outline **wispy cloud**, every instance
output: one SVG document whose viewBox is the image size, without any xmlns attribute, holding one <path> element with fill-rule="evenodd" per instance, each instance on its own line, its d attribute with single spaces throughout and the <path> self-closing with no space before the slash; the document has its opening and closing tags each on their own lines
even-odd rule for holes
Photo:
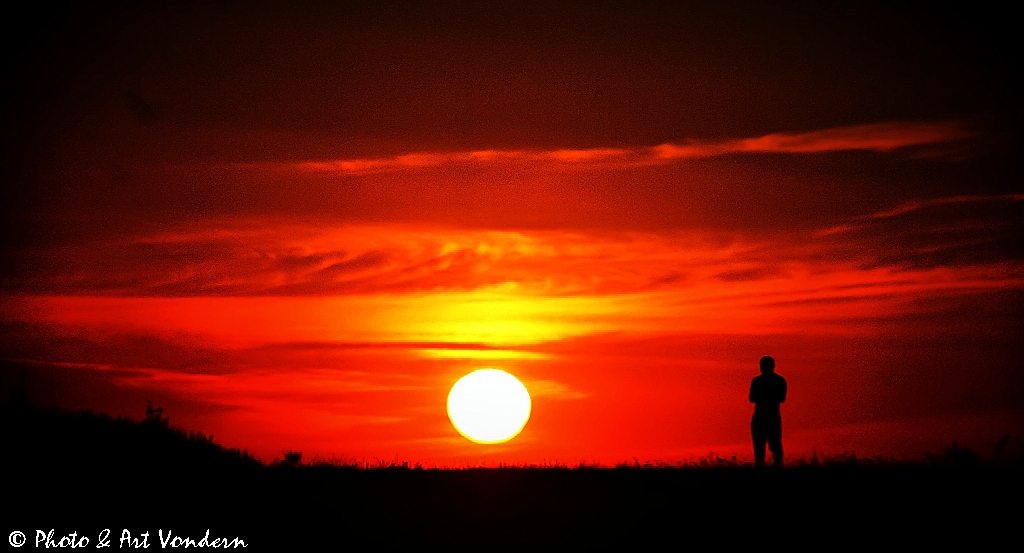
<svg viewBox="0 0 1024 553">
<path fill-rule="evenodd" d="M 409 228 L 377 228 L 378 242 L 363 247 L 389 250 L 389 262 L 343 280 L 318 281 L 318 273 L 307 268 L 270 277 L 230 258 L 219 260 L 214 281 L 234 282 L 234 294 L 195 290 L 193 281 L 184 281 L 173 295 L 153 294 L 148 284 L 153 266 L 139 271 L 132 287 L 110 290 L 86 279 L 60 292 L 94 297 L 8 297 L 3 312 L 7 320 L 90 328 L 120 328 L 125 332 L 171 336 L 180 333 L 215 336 L 217 341 L 245 345 L 298 342 L 341 342 L 316 351 L 386 349 L 434 359 L 543 359 L 546 351 L 519 347 L 604 331 L 649 332 L 662 328 L 723 333 L 759 333 L 828 327 L 848 333 L 863 330 L 848 319 L 865 320 L 914 309 L 915 300 L 1024 287 L 1022 262 L 999 252 L 1001 242 L 959 250 L 937 249 L 936 240 L 949 240 L 939 229 L 924 233 L 913 226 L 909 235 L 869 232 L 831 234 L 812 239 L 805 235 L 762 240 L 739 236 L 727 241 L 706 236 L 641 234 L 599 235 L 556 232 L 525 233 L 441 232 Z M 309 241 L 309 248 L 329 246 L 357 258 L 360 228 L 339 229 L 333 240 Z M 273 279 L 288 281 L 306 294 L 278 294 Z M 256 244 L 247 240 L 239 250 L 248 252 Z M 168 362 L 189 363 L 168 352 Z M 288 234 L 285 229 L 274 229 L 278 237 Z M 162 349 L 143 344 L 148 352 Z"/>
<path fill-rule="evenodd" d="M 592 164 L 605 165 L 609 164 L 638 165 L 665 163 L 681 159 L 710 157 L 737 154 L 808 154 L 851 150 L 887 152 L 902 148 L 953 142 L 973 137 L 977 134 L 961 122 L 890 122 L 840 127 L 800 133 L 774 133 L 761 136 L 715 141 L 692 140 L 681 143 L 666 143 L 651 147 L 538 150 L 485 150 L 454 152 L 418 152 L 384 158 L 362 158 L 327 160 L 313 160 L 280 165 L 276 167 L 306 172 L 357 175 L 415 170 L 449 164 L 458 165 L 508 163 L 535 163 L 578 166 Z"/>
<path fill-rule="evenodd" d="M 587 394 L 577 390 L 573 390 L 564 384 L 553 380 L 532 380 L 526 383 L 532 397 L 550 397 L 558 399 L 582 399 L 587 397 Z"/>
<path fill-rule="evenodd" d="M 952 122 L 930 123 L 908 122 L 881 123 L 841 127 L 801 133 L 775 133 L 758 137 L 718 142 L 693 142 L 680 145 L 674 144 L 664 144 L 653 149 L 657 156 L 664 159 L 704 157 L 741 153 L 782 153 L 797 154 L 855 150 L 886 152 L 901 148 L 951 142 L 972 137 L 974 133 L 966 128 L 962 123 Z"/>
<path fill-rule="evenodd" d="M 930 208 L 961 204 L 972 204 L 1001 202 L 1009 202 L 1013 203 L 1024 201 L 1024 194 L 1004 194 L 1000 195 L 966 195 L 947 197 L 932 198 L 907 202 L 894 208 L 873 213 L 858 218 L 860 219 L 887 219 Z"/>
<path fill-rule="evenodd" d="M 604 296 L 653 293 L 662 290 L 695 290 L 713 283 L 723 290 L 772 281 L 790 281 L 801 275 L 842 273 L 860 268 L 950 267 L 960 272 L 987 265 L 1021 262 L 1013 246 L 1024 194 L 968 195 L 912 200 L 887 209 L 849 217 L 823 229 L 793 230 L 766 239 L 752 233 L 704 230 L 655 232 L 539 230 L 496 231 L 407 224 L 347 225 L 306 225 L 285 221 L 210 221 L 207 227 L 67 245 L 40 252 L 55 267 L 8 283 L 9 290 L 27 294 L 174 297 L 357 296 L 489 292 L 547 297 Z M 858 278 L 867 282 L 876 276 L 867 273 Z"/>
<path fill-rule="evenodd" d="M 462 152 L 436 153 L 412 153 L 386 158 L 347 159 L 297 162 L 288 166 L 300 171 L 358 175 L 383 172 L 411 170 L 448 164 L 461 164 L 515 162 L 541 162 L 577 165 L 588 162 L 602 162 L 618 159 L 629 159 L 638 153 L 632 150 L 619 148 L 595 148 L 593 149 L 560 149 L 547 151 L 529 150 L 482 150 Z"/>
<path fill-rule="evenodd" d="M 848 218 L 842 222 L 814 232 L 814 237 L 823 244 L 829 244 L 836 256 L 855 248 L 862 252 L 871 251 L 873 255 L 862 257 L 864 268 L 885 266 L 906 268 L 953 267 L 1002 263 L 1019 264 L 1024 258 L 1024 251 L 1020 250 L 1021 218 L 1024 214 L 1024 194 L 995 194 L 991 195 L 964 195 L 928 198 L 907 201 L 888 208 Z"/>
</svg>

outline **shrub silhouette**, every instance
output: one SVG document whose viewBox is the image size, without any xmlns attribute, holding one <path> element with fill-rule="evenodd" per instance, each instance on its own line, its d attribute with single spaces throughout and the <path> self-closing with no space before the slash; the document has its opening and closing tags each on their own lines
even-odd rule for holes
<svg viewBox="0 0 1024 553">
<path fill-rule="evenodd" d="M 146 412 L 146 416 L 143 422 L 147 425 L 152 426 L 161 426 L 165 428 L 169 428 L 169 419 L 163 418 L 163 407 L 153 409 L 151 400 L 146 400 L 147 404 Z"/>
<path fill-rule="evenodd" d="M 284 458 L 282 461 L 277 459 L 271 464 L 285 468 L 294 468 L 303 466 L 302 459 L 302 452 L 290 451 L 283 452 Z"/>
</svg>

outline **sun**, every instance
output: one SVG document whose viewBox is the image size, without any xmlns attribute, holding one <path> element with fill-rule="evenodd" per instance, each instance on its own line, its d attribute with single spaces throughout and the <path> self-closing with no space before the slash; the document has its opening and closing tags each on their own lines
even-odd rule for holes
<svg viewBox="0 0 1024 553">
<path fill-rule="evenodd" d="M 517 378 L 505 371 L 496 369 L 480 369 L 465 375 L 456 382 L 448 395 L 447 410 L 453 425 L 462 435 L 472 441 L 483 444 L 491 444 L 505 442 L 518 435 L 529 419 L 531 408 L 531 398 L 526 388 Z"/>
</svg>

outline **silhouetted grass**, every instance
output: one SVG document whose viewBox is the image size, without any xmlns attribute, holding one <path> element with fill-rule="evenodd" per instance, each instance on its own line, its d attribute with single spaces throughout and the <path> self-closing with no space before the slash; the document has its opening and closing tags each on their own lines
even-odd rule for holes
<svg viewBox="0 0 1024 553">
<path fill-rule="evenodd" d="M 784 543 L 803 544 L 811 532 L 825 536 L 821 548 L 833 543 L 900 546 L 948 545 L 952 540 L 969 539 L 976 549 L 1018 524 L 1022 465 L 1019 460 L 987 460 L 955 447 L 916 464 L 845 454 L 793 463 L 785 469 L 760 469 L 718 456 L 673 464 L 635 460 L 615 467 L 552 464 L 450 469 L 429 468 L 396 461 L 355 462 L 343 459 L 303 459 L 297 451 L 284 451 L 282 461 L 264 466 L 243 451 L 221 449 L 210 436 L 174 430 L 159 414 L 142 423 L 92 414 L 7 409 L 0 412 L 0 426 L 7 441 L 0 474 L 5 475 L 6 526 L 21 529 L 58 527 L 96 534 L 104 528 L 156 531 L 158 527 L 201 536 L 208 527 L 217 535 L 239 536 L 262 549 L 296 550 L 326 544 L 334 549 L 424 547 L 431 544 L 479 548 L 569 547 L 678 548 L 711 543 L 721 550 L 781 533 Z"/>
<path fill-rule="evenodd" d="M 0 415 L 0 428 L 10 447 L 4 463 L 9 469 L 16 467 L 21 470 L 64 470 L 79 471 L 83 469 L 101 472 L 112 470 L 141 473 L 182 469 L 255 469 L 262 465 L 244 450 L 225 449 L 214 442 L 213 437 L 199 432 L 186 432 L 172 428 L 159 416 L 148 418 L 142 422 L 83 411 L 74 413 L 52 410 L 18 409 L 5 408 Z"/>
</svg>

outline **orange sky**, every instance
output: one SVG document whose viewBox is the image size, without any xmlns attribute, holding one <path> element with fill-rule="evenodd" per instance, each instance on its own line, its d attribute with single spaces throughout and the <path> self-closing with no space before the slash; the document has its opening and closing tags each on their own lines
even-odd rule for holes
<svg viewBox="0 0 1024 553">
<path fill-rule="evenodd" d="M 412 15 L 392 6 L 320 12 L 222 6 L 159 11 L 122 7 L 76 13 L 38 33 L 41 54 L 8 56 L 7 68 L 23 77 L 5 99 L 8 192 L 0 309 L 4 402 L 14 388 L 26 389 L 34 403 L 140 418 L 150 398 L 181 428 L 202 431 L 268 461 L 291 449 L 320 458 L 459 466 L 502 463 L 680 461 L 710 454 L 750 460 L 748 387 L 761 355 L 773 355 L 791 390 L 783 414 L 787 458 L 809 457 L 812 451 L 915 458 L 958 442 L 988 453 L 1001 435 L 1024 436 L 1024 390 L 1019 343 L 1024 271 L 1015 84 L 993 57 L 997 43 L 941 18 L 897 10 L 872 22 L 876 42 L 865 44 L 844 9 L 786 17 L 757 13 L 646 6 L 626 15 L 610 4 L 592 13 L 423 9 Z M 503 445 L 480 445 L 462 438 L 446 419 L 445 396 L 457 377 L 484 366 L 515 373 L 533 394 L 533 415 L 521 435 Z M 723 20 L 736 27 L 733 38 L 714 30 Z"/>
</svg>

